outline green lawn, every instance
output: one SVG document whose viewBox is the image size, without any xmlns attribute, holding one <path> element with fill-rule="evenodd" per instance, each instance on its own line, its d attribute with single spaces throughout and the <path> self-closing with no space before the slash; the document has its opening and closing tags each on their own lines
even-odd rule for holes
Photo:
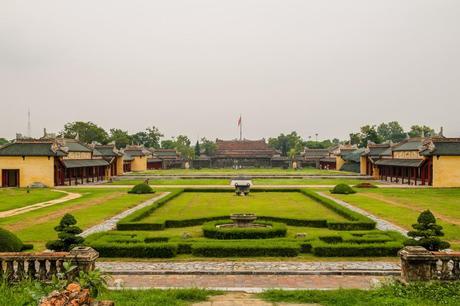
<svg viewBox="0 0 460 306">
<path fill-rule="evenodd" d="M 375 184 L 375 181 L 364 180 L 348 178 L 328 178 L 324 179 L 316 178 L 311 178 L 303 179 L 296 178 L 292 179 L 254 179 L 253 182 L 254 186 L 261 185 L 335 185 L 341 183 L 352 185 L 358 184 L 364 182 L 371 182 Z M 200 178 L 198 179 L 150 179 L 148 184 L 155 185 L 226 185 L 230 185 L 231 180 L 227 179 L 204 179 Z M 118 180 L 106 184 L 109 185 L 133 185 L 143 183 L 145 180 L 127 180 L 124 179 Z M 380 181 L 378 184 L 382 184 Z"/>
<path fill-rule="evenodd" d="M 160 175 L 217 175 L 219 174 L 226 175 L 230 174 L 235 175 L 248 175 L 252 174 L 275 175 L 358 175 L 355 173 L 341 171 L 329 170 L 324 170 L 313 168 L 305 168 L 296 170 L 292 169 L 270 168 L 260 168 L 242 169 L 220 168 L 218 169 L 179 169 L 157 170 L 150 170 L 143 172 L 132 173 L 131 175 L 143 174 Z"/>
<path fill-rule="evenodd" d="M 158 209 L 152 214 L 144 219 L 143 222 L 162 222 L 166 220 L 179 220 L 221 216 L 229 215 L 233 213 L 254 213 L 260 216 L 267 216 L 293 218 L 316 219 L 326 219 L 330 221 L 345 221 L 346 219 L 304 195 L 298 192 L 254 192 L 245 197 L 240 197 L 230 192 L 185 192 L 165 205 Z"/>
<path fill-rule="evenodd" d="M 70 213 L 75 216 L 78 222 L 78 226 L 85 229 L 97 224 L 129 208 L 137 205 L 156 195 L 138 195 L 128 194 L 126 190 L 100 189 L 70 189 L 68 190 L 84 195 L 78 199 L 18 215 L 0 219 L 0 226 L 10 230 L 17 234 L 25 243 L 31 243 L 35 245 L 35 250 L 43 250 L 44 244 L 48 241 L 56 238 L 56 233 L 53 229 L 59 222 L 60 218 L 66 213 Z"/>
<path fill-rule="evenodd" d="M 0 188 L 0 211 L 5 211 L 19 208 L 42 202 L 44 202 L 60 198 L 66 195 L 60 192 L 55 191 L 48 189 L 31 189 L 28 194 L 26 189 L 8 188 Z"/>
<path fill-rule="evenodd" d="M 445 238 L 450 241 L 455 249 L 460 249 L 460 189 L 385 189 L 360 189 L 357 194 L 349 195 L 334 195 L 334 196 L 372 213 L 407 229 L 411 229 L 411 225 L 415 223 L 420 212 L 429 208 L 438 219 L 439 224 L 443 226 L 446 235 Z"/>
</svg>

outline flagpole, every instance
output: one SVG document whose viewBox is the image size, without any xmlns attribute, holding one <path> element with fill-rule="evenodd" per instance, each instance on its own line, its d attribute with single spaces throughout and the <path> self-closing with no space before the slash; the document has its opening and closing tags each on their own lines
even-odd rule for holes
<svg viewBox="0 0 460 306">
<path fill-rule="evenodd" d="M 240 113 L 240 141 L 242 141 L 242 117 Z"/>
</svg>

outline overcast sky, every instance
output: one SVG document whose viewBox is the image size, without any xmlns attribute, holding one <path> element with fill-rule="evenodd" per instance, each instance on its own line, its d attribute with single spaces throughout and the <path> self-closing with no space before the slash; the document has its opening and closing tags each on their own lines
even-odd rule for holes
<svg viewBox="0 0 460 306">
<path fill-rule="evenodd" d="M 117 127 L 134 132 L 155 124 L 167 137 L 184 133 L 193 139 L 205 136 L 209 138 L 234 138 L 238 136 L 237 122 L 239 114 L 243 113 L 244 137 L 251 139 L 262 138 L 296 130 L 305 138 L 319 132 L 319 138 L 344 137 L 364 124 L 398 120 L 407 128 L 412 124 L 426 124 L 438 128 L 443 125 L 447 136 L 460 136 L 460 0 L 315 0 L 229 0 L 171 0 L 41 1 L 0 0 L 0 137 L 13 138 L 16 132 L 27 133 L 27 108 L 31 109 L 33 136 L 40 136 L 44 127 L 51 131 L 59 131 L 66 122 L 79 120 L 92 121 L 107 129 Z"/>
</svg>

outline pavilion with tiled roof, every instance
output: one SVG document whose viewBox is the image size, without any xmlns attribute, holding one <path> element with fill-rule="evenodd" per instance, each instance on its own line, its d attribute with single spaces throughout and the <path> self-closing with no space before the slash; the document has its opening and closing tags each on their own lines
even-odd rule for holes
<svg viewBox="0 0 460 306">
<path fill-rule="evenodd" d="M 270 167 L 272 158 L 277 155 L 276 151 L 268 146 L 265 139 L 257 140 L 223 140 L 217 139 L 216 144 L 217 148 L 215 154 L 211 158 L 213 167 Z"/>
</svg>

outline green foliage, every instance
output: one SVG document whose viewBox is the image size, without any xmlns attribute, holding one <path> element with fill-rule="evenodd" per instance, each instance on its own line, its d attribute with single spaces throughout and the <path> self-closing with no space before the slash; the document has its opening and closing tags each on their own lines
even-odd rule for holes
<svg viewBox="0 0 460 306">
<path fill-rule="evenodd" d="M 134 186 L 128 193 L 133 194 L 148 194 L 155 193 L 155 191 L 151 188 L 149 184 L 143 183 L 142 183 Z"/>
<path fill-rule="evenodd" d="M 107 143 L 109 138 L 108 133 L 102 128 L 91 122 L 75 121 L 77 122 L 67 123 L 64 127 L 63 136 L 67 138 L 76 138 L 78 134 L 78 136 L 81 141 L 85 143 L 89 143 L 96 142 L 103 144 Z"/>
<path fill-rule="evenodd" d="M 108 281 L 108 277 L 99 270 L 95 269 L 96 270 L 88 271 L 89 272 L 80 271 L 76 280 L 82 288 L 90 290 L 90 294 L 92 298 L 97 298 L 103 291 L 107 290 Z"/>
<path fill-rule="evenodd" d="M 402 247 L 402 242 L 391 242 L 378 244 L 376 243 L 365 244 L 365 243 L 358 244 L 354 243 L 320 243 L 313 243 L 312 253 L 317 256 L 324 257 L 357 257 L 392 256 L 396 256 L 398 252 Z"/>
<path fill-rule="evenodd" d="M 398 282 L 388 282 L 375 289 L 369 290 L 346 289 L 330 290 L 316 290 L 294 291 L 272 290 L 265 291 L 258 296 L 268 301 L 280 303 L 294 303 L 317 304 L 328 306 L 336 305 L 377 306 L 413 306 L 458 305 L 458 301 L 460 297 L 460 282 L 418 282 L 406 284 Z"/>
<path fill-rule="evenodd" d="M 431 127 L 423 125 L 412 125 L 408 134 L 411 137 L 419 137 L 423 136 L 428 137 L 433 136 L 435 135 L 435 131 Z"/>
<path fill-rule="evenodd" d="M 370 142 L 378 144 L 382 142 L 383 140 L 381 136 L 378 133 L 375 125 L 369 126 L 371 125 L 368 125 L 361 127 L 361 139 L 360 146 L 363 147 L 367 147 L 368 143 Z"/>
<path fill-rule="evenodd" d="M 199 157 L 201 154 L 201 149 L 199 141 L 197 141 L 195 145 L 195 149 L 194 147 L 195 153 L 195 157 Z"/>
<path fill-rule="evenodd" d="M 287 156 L 291 149 L 295 149 L 298 152 L 302 151 L 304 146 L 304 145 L 302 138 L 294 131 L 289 134 L 286 135 L 282 133 L 278 137 L 274 138 L 269 138 L 268 143 L 268 145 L 274 149 L 279 150 L 281 151 L 281 155 L 283 156 Z"/>
<path fill-rule="evenodd" d="M 109 139 L 111 142 L 115 142 L 115 146 L 119 149 L 124 148 L 132 142 L 132 138 L 129 134 L 128 131 L 124 131 L 120 129 L 110 129 L 110 135 Z"/>
<path fill-rule="evenodd" d="M 352 189 L 349 185 L 345 184 L 337 184 L 330 192 L 333 194 L 352 194 L 356 193 L 356 191 Z"/>
<path fill-rule="evenodd" d="M 382 123 L 378 126 L 377 131 L 379 135 L 382 139 L 384 141 L 391 141 L 395 143 L 397 143 L 405 139 L 407 134 L 404 131 L 404 130 L 400 124 L 396 121 L 386 123 Z"/>
<path fill-rule="evenodd" d="M 438 238 L 444 236 L 443 227 L 437 224 L 436 223 L 436 219 L 429 209 L 421 213 L 417 219 L 417 223 L 412 225 L 414 230 L 407 233 L 413 239 L 408 239 L 405 243 L 405 245 L 415 245 L 422 246 L 431 251 L 438 251 L 441 249 L 446 249 L 450 247 L 449 243 Z"/>
<path fill-rule="evenodd" d="M 176 256 L 177 252 L 177 244 L 169 243 L 125 243 L 109 242 L 97 241 L 90 244 L 92 247 L 98 251 L 101 257 L 113 257 L 144 258 L 171 258 Z"/>
<path fill-rule="evenodd" d="M 8 143 L 10 142 L 8 140 L 4 138 L 0 138 L 0 146 L 4 145 Z"/>
<path fill-rule="evenodd" d="M 254 222 L 256 224 L 267 225 L 270 227 L 246 228 L 221 228 L 215 227 L 221 224 L 231 224 L 234 222 L 230 220 L 222 220 L 220 221 L 210 222 L 203 225 L 203 235 L 207 238 L 228 240 L 229 239 L 263 239 L 279 237 L 285 237 L 287 233 L 287 229 L 285 225 L 281 223 L 269 222 L 264 222 L 260 221 Z"/>
<path fill-rule="evenodd" d="M 22 242 L 16 235 L 11 232 L 4 229 L 0 228 L 0 252 L 19 252 L 24 249 L 24 246 Z"/>
<path fill-rule="evenodd" d="M 46 244 L 46 247 L 51 250 L 58 251 L 69 251 L 76 246 L 81 245 L 84 241 L 84 237 L 76 236 L 82 232 L 82 230 L 76 226 L 77 220 L 73 216 L 69 214 L 65 214 L 61 220 L 59 225 L 55 227 L 55 231 L 58 232 L 58 240 L 50 241 Z"/>
<path fill-rule="evenodd" d="M 217 146 L 215 142 L 207 139 L 203 137 L 201 140 L 201 147 L 205 148 L 204 149 L 205 154 L 208 156 L 212 156 L 214 155 L 217 148 Z"/>
<path fill-rule="evenodd" d="M 232 243 L 228 241 L 216 242 L 197 243 L 192 245 L 192 255 L 206 257 L 258 257 L 262 256 L 273 257 L 296 257 L 300 252 L 300 246 L 296 243 L 270 241 L 269 243 L 263 240 L 258 241 L 239 241 L 236 243 Z"/>
</svg>

